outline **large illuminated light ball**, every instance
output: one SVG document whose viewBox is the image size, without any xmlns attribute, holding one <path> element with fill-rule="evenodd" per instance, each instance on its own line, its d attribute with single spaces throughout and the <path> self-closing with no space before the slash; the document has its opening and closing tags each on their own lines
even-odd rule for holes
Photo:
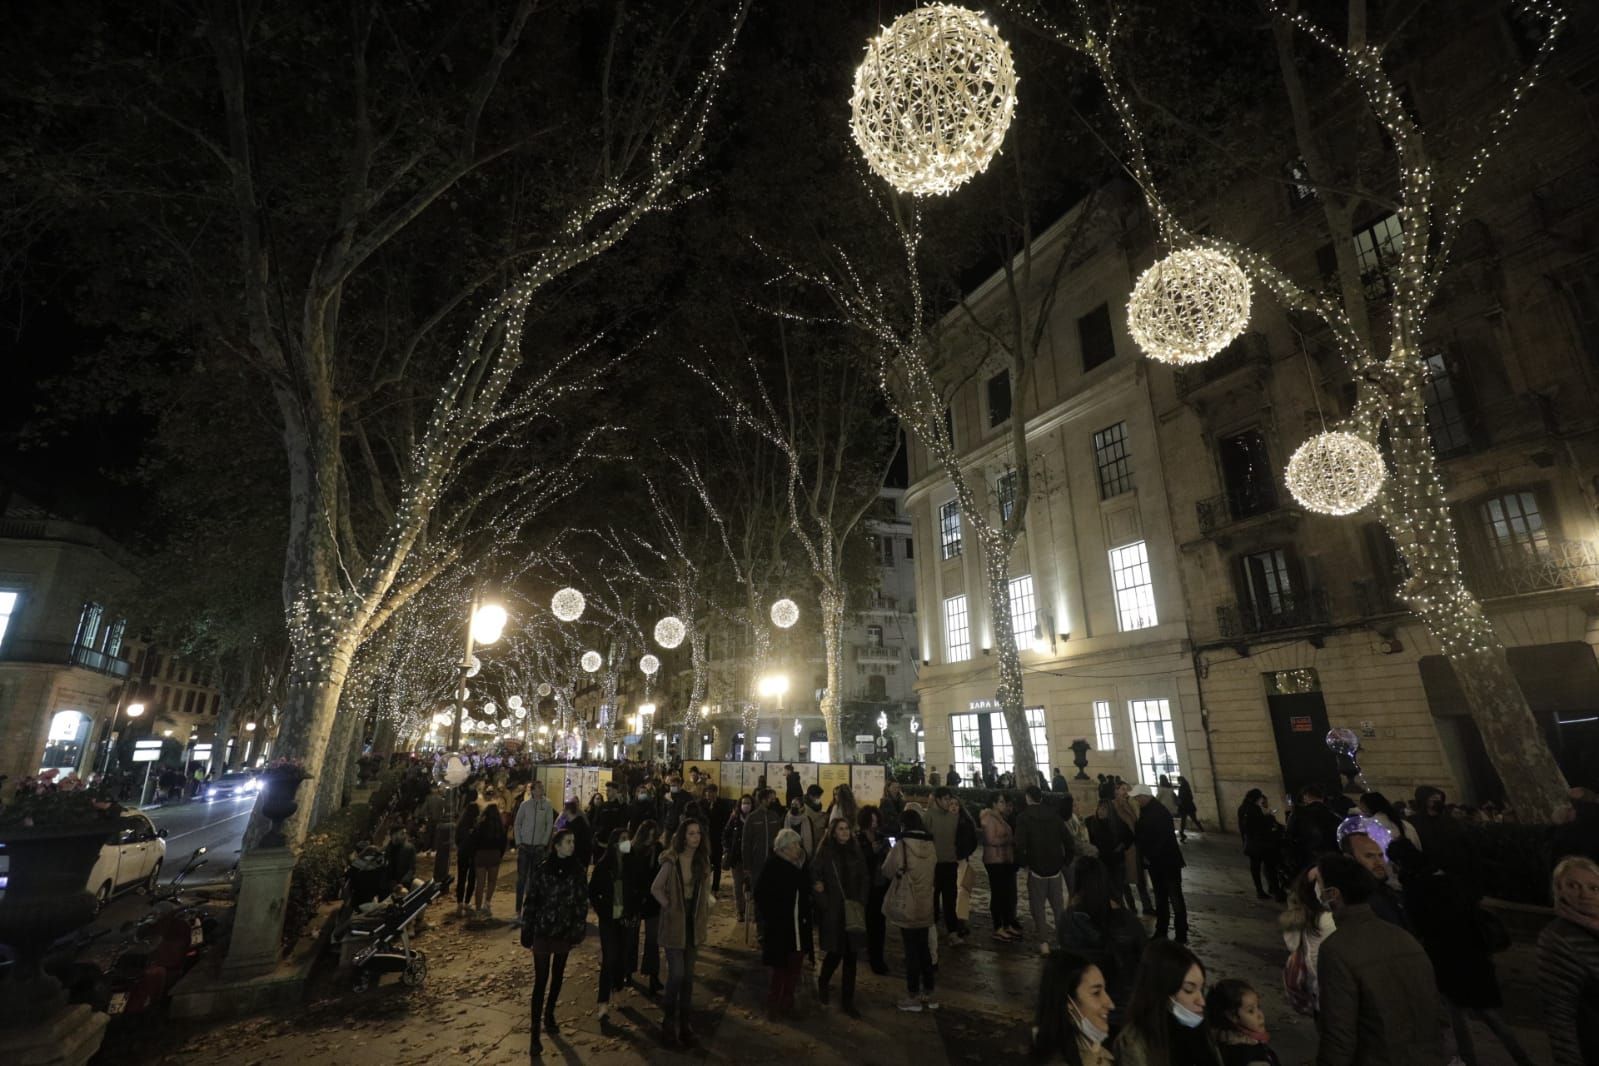
<svg viewBox="0 0 1599 1066">
<path fill-rule="evenodd" d="M 654 628 L 654 638 L 659 645 L 667 649 L 674 649 L 682 643 L 686 634 L 686 628 L 683 622 L 675 616 L 666 616 L 658 621 Z"/>
<path fill-rule="evenodd" d="M 568 622 L 574 621 L 581 617 L 586 606 L 586 601 L 582 593 L 575 589 L 568 587 L 560 590 L 552 596 L 551 609 L 557 619 Z"/>
<path fill-rule="evenodd" d="M 797 622 L 800 612 L 795 602 L 790 599 L 784 598 L 773 603 L 770 612 L 771 621 L 778 627 L 784 629 L 790 628 Z"/>
<path fill-rule="evenodd" d="M 1328 515 L 1341 516 L 1357 512 L 1372 502 L 1381 490 L 1385 476 L 1383 459 L 1375 446 L 1354 434 L 1342 431 L 1324 431 L 1309 438 L 1291 456 L 1285 472 L 1285 480 L 1293 497 L 1309 510 Z"/>
<path fill-rule="evenodd" d="M 660 661 L 654 654 L 645 654 L 639 661 L 639 666 L 642 672 L 648 676 L 653 676 L 658 670 L 660 666 Z"/>
<path fill-rule="evenodd" d="M 476 676 L 480 673 L 482 665 L 481 661 L 477 656 L 473 655 L 467 661 L 466 677 L 471 678 Z"/>
<path fill-rule="evenodd" d="M 536 692 L 540 698 L 546 698 L 550 696 L 553 691 L 552 686 L 547 682 L 538 684 Z"/>
<path fill-rule="evenodd" d="M 482 708 L 484 717 L 491 720 L 497 712 L 498 708 L 496 703 L 492 701 L 486 701 Z"/>
<path fill-rule="evenodd" d="M 507 700 L 507 707 L 513 711 L 522 709 L 524 702 L 522 696 L 518 695 L 512 695 Z"/>
<path fill-rule="evenodd" d="M 582 655 L 580 663 L 582 668 L 585 672 L 592 673 L 597 672 L 603 664 L 603 660 L 601 656 L 597 651 L 589 650 Z"/>
<path fill-rule="evenodd" d="M 898 191 L 918 196 L 947 194 L 986 169 L 1000 149 L 1015 112 L 1017 76 L 1009 46 L 982 14 L 955 5 L 934 3 L 905 13 L 868 43 L 865 58 L 856 71 L 851 99 L 851 133 L 869 167 Z"/>
<path fill-rule="evenodd" d="M 1128 327 L 1134 341 L 1150 358 L 1173 365 L 1188 365 L 1210 359 L 1231 344 L 1248 326 L 1251 302 L 1250 283 L 1242 268 L 1228 255 L 1207 247 L 1178 250 L 1150 266 L 1138 279 L 1128 304 Z"/>
</svg>

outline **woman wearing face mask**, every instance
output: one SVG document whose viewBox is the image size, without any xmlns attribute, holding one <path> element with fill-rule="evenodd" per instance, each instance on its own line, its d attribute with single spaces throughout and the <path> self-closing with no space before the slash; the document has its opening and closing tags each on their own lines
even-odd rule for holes
<svg viewBox="0 0 1599 1066">
<path fill-rule="evenodd" d="M 1282 1066 L 1279 1057 L 1270 1046 L 1265 1017 L 1257 991 L 1245 981 L 1234 979 L 1225 979 L 1218 982 L 1207 998 L 1206 1012 L 1207 1022 L 1216 1037 L 1224 1066 Z"/>
<path fill-rule="evenodd" d="M 1098 967 L 1081 956 L 1065 951 L 1056 951 L 1045 962 L 1032 1034 L 1035 1057 L 1041 1061 L 1064 1062 L 1073 1066 L 1109 1066 L 1114 1060 L 1106 1044 L 1109 1037 L 1110 1014 L 1115 1005 L 1107 990 L 1104 977 Z"/>
<path fill-rule="evenodd" d="M 1220 1057 L 1213 1037 L 1205 1022 L 1205 970 L 1196 956 L 1184 946 L 1165 940 L 1154 940 L 1144 950 L 1126 1013 L 1126 1023 L 1113 1044 L 1119 1066 L 1220 1066 Z"/>
<path fill-rule="evenodd" d="M 722 849 L 723 865 L 731 872 L 737 917 L 740 923 L 745 922 L 748 911 L 747 901 L 748 883 L 743 861 L 743 831 L 745 822 L 755 808 L 752 795 L 746 794 L 741 797 L 722 830 Z"/>
<path fill-rule="evenodd" d="M 600 940 L 601 960 L 598 988 L 598 1019 L 603 1027 L 608 1023 L 610 994 L 625 987 L 628 975 L 626 946 L 630 932 L 636 941 L 636 915 L 630 910 L 626 882 L 625 862 L 631 848 L 631 841 L 625 829 L 619 828 L 612 832 L 600 862 L 595 865 L 588 886 L 589 900 L 596 915 Z"/>
<path fill-rule="evenodd" d="M 1556 1066 L 1574 1066 L 1599 1062 L 1599 865 L 1583 856 L 1567 856 L 1555 866 L 1552 885 L 1556 919 L 1542 930 L 1538 939 L 1538 970 L 1553 1060 Z"/>
<path fill-rule="evenodd" d="M 668 975 L 664 998 L 663 1041 L 667 1046 L 693 1048 L 698 1044 L 689 1022 L 697 951 L 706 940 L 712 896 L 709 845 L 700 822 L 686 818 L 680 822 L 669 847 L 661 854 L 658 871 L 650 891 L 661 910 L 660 941 L 667 955 Z"/>
<path fill-rule="evenodd" d="M 624 882 L 634 920 L 643 926 L 643 959 L 637 959 L 636 935 L 629 950 L 628 973 L 640 972 L 647 980 L 647 993 L 653 997 L 664 988 L 659 979 L 660 958 L 658 944 L 661 907 L 650 891 L 659 868 L 660 846 L 658 825 L 653 820 L 645 820 L 632 835 L 630 852 L 624 859 Z"/>
<path fill-rule="evenodd" d="M 575 838 L 571 831 L 562 829 L 553 835 L 549 853 L 530 878 L 524 903 L 521 943 L 534 952 L 535 972 L 531 1018 L 531 1056 L 541 1055 L 540 1025 L 553 1036 L 557 1030 L 555 1010 L 562 984 L 568 953 L 581 941 L 584 934 L 589 903 L 584 883 L 584 870 L 575 857 Z"/>
</svg>

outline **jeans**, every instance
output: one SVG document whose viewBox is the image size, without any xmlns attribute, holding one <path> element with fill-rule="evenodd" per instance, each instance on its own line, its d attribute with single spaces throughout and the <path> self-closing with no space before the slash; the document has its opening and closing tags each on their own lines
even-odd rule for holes
<svg viewBox="0 0 1599 1066">
<path fill-rule="evenodd" d="M 647 977 L 658 978 L 660 971 L 660 961 L 658 943 L 659 915 L 645 917 L 642 921 L 644 935 L 642 956 L 634 969 Z"/>
<path fill-rule="evenodd" d="M 1016 874 L 1017 868 L 1015 863 L 984 863 L 989 881 L 991 922 L 995 932 L 1017 925 L 1018 896 Z"/>
<path fill-rule="evenodd" d="M 456 898 L 459 905 L 464 905 L 473 898 L 476 882 L 475 869 L 475 857 L 471 852 L 463 853 L 457 852 Z"/>
<path fill-rule="evenodd" d="M 1269 894 L 1276 897 L 1280 891 L 1277 864 L 1272 859 L 1250 858 L 1250 865 L 1251 875 L 1258 894 Z M 1262 884 L 1262 875 L 1264 871 L 1265 888 Z"/>
<path fill-rule="evenodd" d="M 874 885 L 871 889 L 866 908 L 868 959 L 874 970 L 887 970 L 884 954 L 886 937 L 886 919 L 882 912 L 882 905 L 887 893 L 889 886 L 886 882 L 880 885 Z"/>
<path fill-rule="evenodd" d="M 514 899 L 517 916 L 521 914 L 525 897 L 526 886 L 538 864 L 543 858 L 546 850 L 544 846 L 516 844 L 517 866 Z"/>
<path fill-rule="evenodd" d="M 855 994 L 858 958 L 854 950 L 826 953 L 818 975 L 818 986 L 824 990 L 832 976 L 842 964 L 843 973 L 842 986 L 842 1004 L 847 1008 L 853 1007 Z"/>
<path fill-rule="evenodd" d="M 735 865 L 731 870 L 732 883 L 737 917 L 740 922 L 746 921 L 746 916 L 753 910 L 753 904 L 747 900 L 750 890 L 750 886 L 742 866 Z"/>
<path fill-rule="evenodd" d="M 723 870 L 722 863 L 722 849 L 718 846 L 712 850 L 711 857 L 712 878 L 711 889 L 713 893 L 719 893 L 720 889 Z"/>
<path fill-rule="evenodd" d="M 539 1040 L 541 1019 L 553 1019 L 555 1007 L 561 989 L 567 957 L 566 951 L 556 954 L 535 953 L 535 982 L 531 1001 L 532 1051 L 536 1057 Z"/>
<path fill-rule="evenodd" d="M 679 1031 L 688 1029 L 688 1016 L 691 1009 L 695 965 L 697 961 L 698 945 L 691 945 L 685 948 L 665 948 L 668 971 L 663 997 L 664 1025 L 669 1031 L 675 1026 Z"/>
<path fill-rule="evenodd" d="M 1196 813 L 1184 813 L 1180 816 L 1179 827 L 1179 831 L 1185 833 L 1188 822 L 1192 821 L 1195 827 L 1196 831 L 1204 832 L 1204 828 L 1199 818 Z"/>
<path fill-rule="evenodd" d="M 1469 1066 L 1476 1066 L 1479 1061 L 1470 1029 L 1469 1016 L 1474 1016 L 1482 1021 L 1505 1048 L 1512 1060 L 1519 1066 L 1532 1066 L 1532 1060 L 1497 1009 L 1461 1007 L 1447 1000 L 1457 1055 Z"/>
<path fill-rule="evenodd" d="M 935 977 L 929 943 L 929 928 L 901 928 L 902 939 L 906 961 L 906 983 L 908 995 L 913 999 L 920 994 L 932 995 L 935 985 Z"/>
<path fill-rule="evenodd" d="M 769 986 L 768 1001 L 769 1010 L 791 1010 L 794 1005 L 794 997 L 803 960 L 803 953 L 799 951 L 792 951 L 783 962 L 773 967 Z"/>
<path fill-rule="evenodd" d="M 608 1003 L 611 993 L 624 987 L 627 980 L 627 970 L 626 939 L 630 934 L 636 937 L 636 927 L 633 923 L 622 920 L 601 920 L 598 925 L 601 953 L 597 1002 Z"/>
<path fill-rule="evenodd" d="M 1150 878 L 1154 889 L 1156 905 L 1156 920 L 1153 939 L 1165 939 L 1169 920 L 1175 910 L 1175 938 L 1178 943 L 1186 943 L 1188 938 L 1188 916 L 1182 889 L 1181 869 L 1166 871 L 1150 871 Z"/>
<path fill-rule="evenodd" d="M 934 907 L 935 915 L 942 912 L 946 930 L 952 934 L 960 933 L 963 927 L 958 917 L 956 908 L 958 893 L 958 862 L 937 862 L 934 868 Z"/>
<path fill-rule="evenodd" d="M 1045 924 L 1044 911 L 1047 902 L 1058 933 L 1065 910 L 1065 886 L 1063 874 L 1058 873 L 1050 877 L 1044 877 L 1029 871 L 1027 875 L 1030 914 L 1035 936 L 1042 941 L 1049 942 L 1051 937 Z"/>
<path fill-rule="evenodd" d="M 1148 884 L 1148 878 L 1136 848 L 1131 847 L 1126 850 L 1126 883 L 1137 887 L 1138 897 L 1145 914 L 1151 913 L 1154 909 L 1151 903 Z M 1130 892 L 1127 897 L 1130 904 L 1132 898 Z"/>
</svg>

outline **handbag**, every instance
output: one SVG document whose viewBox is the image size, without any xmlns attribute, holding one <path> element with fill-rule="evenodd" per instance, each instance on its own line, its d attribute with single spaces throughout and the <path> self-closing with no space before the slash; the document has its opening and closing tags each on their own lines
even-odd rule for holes
<svg viewBox="0 0 1599 1066">
<path fill-rule="evenodd" d="M 867 928 L 864 904 L 848 897 L 844 889 L 836 862 L 830 864 L 843 904 L 843 925 L 846 933 L 865 933 Z"/>
</svg>

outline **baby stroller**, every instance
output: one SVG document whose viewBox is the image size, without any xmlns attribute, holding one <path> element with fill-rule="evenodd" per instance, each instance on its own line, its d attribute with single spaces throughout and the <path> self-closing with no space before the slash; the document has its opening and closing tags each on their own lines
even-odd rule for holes
<svg viewBox="0 0 1599 1066">
<path fill-rule="evenodd" d="M 401 974 L 402 983 L 409 987 L 419 987 L 425 982 L 427 974 L 426 955 L 410 946 L 409 926 L 448 886 L 447 878 L 444 882 L 432 881 L 419 882 L 408 891 L 399 891 L 388 901 L 360 909 L 334 931 L 332 942 L 336 945 L 349 945 L 353 950 L 351 960 L 354 971 L 353 987 L 356 992 L 364 991 L 383 974 L 393 972 Z"/>
</svg>

